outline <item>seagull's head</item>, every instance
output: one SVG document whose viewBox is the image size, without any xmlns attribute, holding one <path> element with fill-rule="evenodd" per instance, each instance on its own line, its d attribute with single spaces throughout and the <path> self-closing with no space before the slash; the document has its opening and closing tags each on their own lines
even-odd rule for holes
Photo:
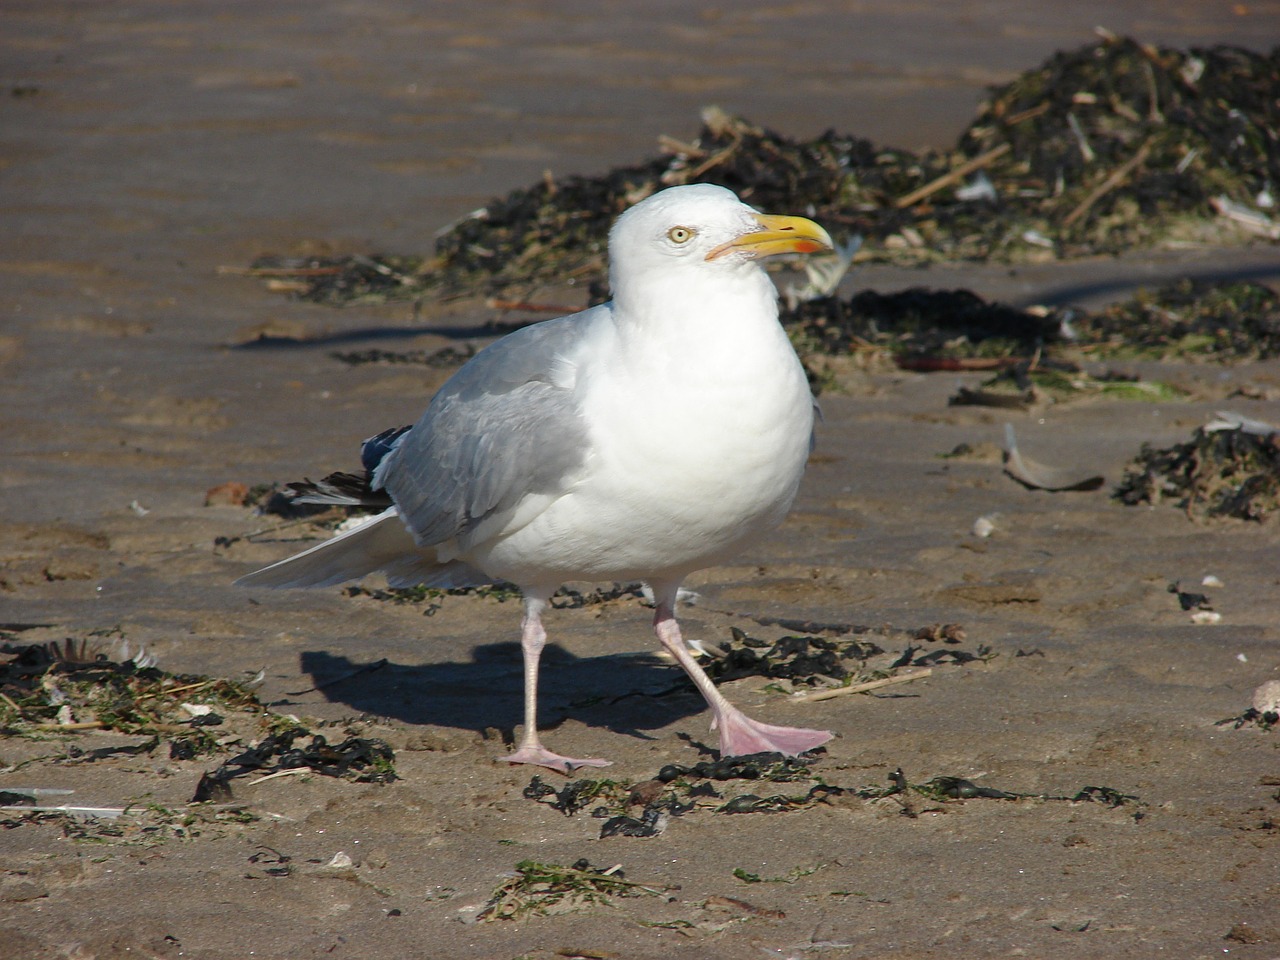
<svg viewBox="0 0 1280 960">
<path fill-rule="evenodd" d="M 616 221 L 610 235 L 610 275 L 615 294 L 633 279 L 647 275 L 689 276 L 685 271 L 694 270 L 705 276 L 739 271 L 745 265 L 760 258 L 787 253 L 811 253 L 833 249 L 832 239 L 821 226 L 803 217 L 762 214 L 740 201 L 732 191 L 709 183 L 671 187 L 655 194 L 628 209 Z"/>
</svg>

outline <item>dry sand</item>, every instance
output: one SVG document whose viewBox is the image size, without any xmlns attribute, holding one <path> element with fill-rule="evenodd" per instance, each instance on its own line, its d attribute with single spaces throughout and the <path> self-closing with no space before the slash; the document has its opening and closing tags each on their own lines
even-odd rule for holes
<svg viewBox="0 0 1280 960">
<path fill-rule="evenodd" d="M 849 800 L 796 812 L 732 816 L 697 810 L 652 839 L 598 838 L 600 822 L 521 798 L 531 772 L 493 763 L 518 716 L 517 606 L 486 597 L 448 597 L 434 616 L 334 590 L 273 595 L 230 588 L 234 577 L 295 548 L 287 532 L 215 548 L 271 524 L 238 506 L 204 506 L 205 490 L 225 481 L 280 482 L 353 464 L 361 437 L 416 418 L 440 375 L 333 361 L 333 345 L 429 348 L 454 342 L 429 328 L 492 320 L 482 304 L 327 308 L 276 298 L 254 280 L 218 274 L 265 251 L 423 251 L 436 228 L 544 171 L 589 173 L 651 153 L 658 133 L 688 137 L 710 101 L 799 137 L 830 127 L 913 148 L 947 143 L 965 124 L 984 87 L 1089 39 L 1094 22 L 1159 43 L 1271 45 L 1280 35 L 1278 3 L 1008 3 L 682 4 L 182 3 L 82 4 L 37 1 L 5 4 L 2 192 L 0 374 L 0 622 L 28 642 L 120 632 L 170 670 L 236 678 L 265 668 L 262 696 L 283 712 L 329 720 L 358 717 L 397 748 L 400 781 L 385 787 L 294 775 L 235 789 L 256 820 L 144 831 L 165 809 L 182 812 L 209 760 L 172 761 L 165 750 L 88 764 L 22 761 L 65 751 L 66 741 L 0 739 L 0 785 L 74 789 L 78 804 L 138 807 L 104 843 L 31 822 L 0 829 L 0 959 L 143 957 L 1043 957 L 1280 957 L 1280 768 L 1277 733 L 1218 726 L 1280 669 L 1276 524 L 1192 523 L 1174 508 L 1124 509 L 1107 495 L 1141 442 L 1172 443 L 1222 406 L 1278 422 L 1280 402 L 1231 396 L 1243 384 L 1275 397 L 1280 365 L 1166 366 L 1154 373 L 1192 388 L 1188 403 L 1067 405 L 1014 416 L 1027 454 L 1107 475 L 1102 491 L 1053 495 L 1019 488 L 990 459 L 940 460 L 959 443 L 998 443 L 1007 416 L 945 404 L 965 375 L 876 374 L 825 400 L 820 445 L 792 518 L 738 564 L 693 578 L 704 600 L 685 612 L 688 634 L 716 644 L 736 625 L 766 639 L 785 633 L 758 620 L 783 616 L 904 629 L 954 622 L 997 656 L 874 695 L 797 705 L 741 680 L 728 692 L 760 717 L 839 731 L 817 770 L 830 784 L 877 787 L 899 766 L 914 783 L 949 775 L 1016 792 L 1068 795 L 1095 785 L 1141 798 L 1124 806 L 1027 800 L 941 803 Z M 673 682 L 673 668 L 654 657 L 646 610 L 633 599 L 553 613 L 543 702 L 555 747 L 614 758 L 613 776 L 641 781 L 666 763 L 698 761 L 711 737 L 696 697 L 652 697 Z M 852 282 L 880 289 L 963 286 L 1017 303 L 1104 300 L 1167 275 L 1244 273 L 1277 279 L 1275 249 L 1157 254 L 1035 268 L 865 269 Z M 519 860 L 568 864 L 582 858 L 668 892 L 544 918 L 464 924 Z M 1209 576 L 1220 624 L 1194 625 L 1166 588 Z M 314 338 L 306 347 L 247 350 L 231 346 L 260 328 Z M 383 669 L 298 694 L 384 657 Z M 994 519 L 989 539 L 970 532 L 978 516 Z M 121 739 L 86 732 L 85 750 Z"/>
</svg>

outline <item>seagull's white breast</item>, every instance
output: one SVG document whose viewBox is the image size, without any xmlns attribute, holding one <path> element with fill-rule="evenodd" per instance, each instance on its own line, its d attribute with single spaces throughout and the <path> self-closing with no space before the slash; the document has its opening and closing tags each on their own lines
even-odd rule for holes
<svg viewBox="0 0 1280 960">
<path fill-rule="evenodd" d="M 580 372 L 581 402 L 589 428 L 589 453 L 583 471 L 569 489 L 524 525 L 486 546 L 481 562 L 487 570 L 523 583 L 536 568 L 540 580 L 658 579 L 684 575 L 730 556 L 738 545 L 780 523 L 793 501 L 808 457 L 814 407 L 804 371 L 777 320 L 774 288 L 763 272 L 752 266 L 731 281 L 707 285 L 715 289 L 682 291 L 674 306 L 663 309 L 661 298 L 652 299 L 645 315 L 622 315 L 590 348 L 593 361 Z"/>
</svg>

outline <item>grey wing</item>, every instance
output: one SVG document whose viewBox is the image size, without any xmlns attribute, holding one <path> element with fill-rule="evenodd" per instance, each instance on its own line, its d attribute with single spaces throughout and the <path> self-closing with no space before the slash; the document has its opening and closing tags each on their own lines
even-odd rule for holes
<svg viewBox="0 0 1280 960">
<path fill-rule="evenodd" d="M 463 536 L 484 520 L 514 509 L 526 495 L 553 495 L 564 489 L 587 456 L 587 431 L 576 393 L 579 351 L 583 344 L 608 333 L 611 317 L 607 304 L 575 315 L 533 325 L 508 336 L 477 354 L 443 387 L 376 476 L 375 482 L 387 489 L 419 545 L 428 546 Z"/>
</svg>

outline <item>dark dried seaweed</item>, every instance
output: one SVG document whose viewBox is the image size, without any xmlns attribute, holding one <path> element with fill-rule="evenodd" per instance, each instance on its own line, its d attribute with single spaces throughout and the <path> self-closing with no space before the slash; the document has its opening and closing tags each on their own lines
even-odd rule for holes
<svg viewBox="0 0 1280 960">
<path fill-rule="evenodd" d="M 1165 359 L 1223 359 L 1238 360 L 1269 359 L 1280 355 L 1280 294 L 1267 285 L 1247 281 L 1210 283 L 1181 279 L 1151 292 L 1141 292 L 1134 297 L 1095 312 L 1081 312 L 1070 321 L 1081 344 L 1093 355 L 1150 357 Z"/>
<path fill-rule="evenodd" d="M 1280 433 L 1258 434 L 1241 428 L 1212 430 L 1197 428 L 1191 440 L 1160 449 L 1144 444 L 1114 493 L 1114 497 L 1128 506 L 1172 501 L 1189 515 L 1232 518 L 1262 522 L 1280 506 Z"/>
<path fill-rule="evenodd" d="M 1070 392 L 1056 372 L 1080 378 L 1081 370 L 1068 356 L 1098 359 L 1182 359 L 1236 362 L 1280 356 L 1280 294 L 1267 285 L 1248 281 L 1203 282 L 1181 279 L 1094 311 L 1071 307 L 1018 309 L 995 301 L 987 301 L 965 289 L 946 291 L 915 288 L 884 295 L 867 289 L 845 299 L 829 297 L 798 305 L 782 315 L 802 355 L 851 355 L 870 349 L 885 351 L 900 366 L 918 371 L 995 369 L 1021 378 L 1016 388 L 1024 393 L 1036 378 L 1019 375 L 1019 367 L 1042 378 L 1035 386 L 1047 391 Z M 1112 375 L 1098 391 L 1121 396 L 1127 392 L 1120 377 Z M 1152 390 L 1136 385 L 1129 393 L 1148 397 Z"/>
</svg>

